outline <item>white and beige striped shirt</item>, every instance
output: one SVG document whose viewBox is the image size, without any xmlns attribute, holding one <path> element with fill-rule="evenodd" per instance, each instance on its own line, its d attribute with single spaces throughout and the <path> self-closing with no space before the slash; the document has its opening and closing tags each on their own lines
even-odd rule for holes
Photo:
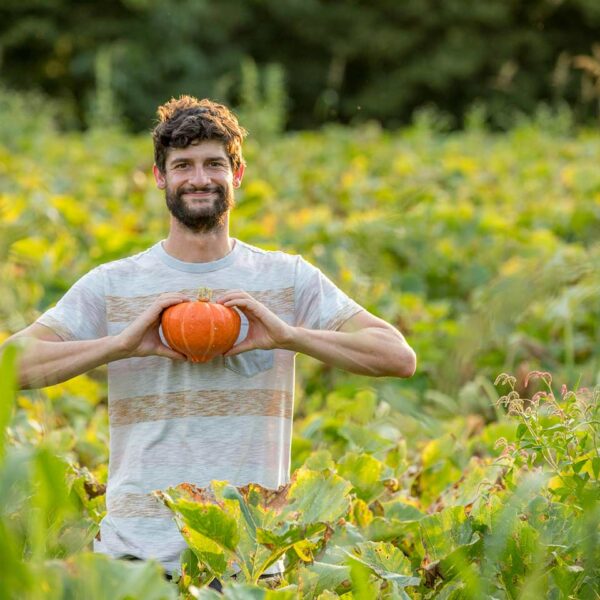
<svg viewBox="0 0 600 600">
<path fill-rule="evenodd" d="M 220 356 L 207 363 L 182 362 L 156 356 L 114 361 L 108 365 L 110 440 L 110 455 L 107 491 L 107 514 L 101 525 L 101 539 L 95 542 L 95 550 L 115 556 L 132 555 L 143 559 L 155 558 L 170 572 L 178 568 L 180 552 L 186 547 L 169 511 L 155 500 L 149 492 L 186 482 L 205 487 L 213 480 L 227 480 L 239 487 L 252 481 L 273 489 L 289 481 L 294 385 L 294 353 L 286 350 L 252 350 L 226 359 Z M 206 263 L 185 263 L 167 254 L 161 241 L 137 255 L 98 266 L 78 280 L 56 305 L 37 320 L 54 331 L 64 340 L 85 340 L 118 334 L 149 306 L 160 293 L 177 291 L 195 298 L 199 287 L 213 288 L 215 298 L 228 290 L 244 289 L 290 325 L 314 329 L 335 329 L 363 308 L 342 292 L 318 269 L 298 255 L 263 250 L 235 239 L 232 251 L 221 259 Z M 247 320 L 243 316 L 239 342 L 247 333 Z"/>
</svg>

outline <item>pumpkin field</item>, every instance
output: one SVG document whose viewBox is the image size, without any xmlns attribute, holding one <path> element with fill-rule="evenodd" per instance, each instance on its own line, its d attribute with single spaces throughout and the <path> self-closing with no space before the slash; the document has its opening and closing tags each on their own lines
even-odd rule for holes
<svg viewBox="0 0 600 600">
<path fill-rule="evenodd" d="M 303 255 L 367 310 L 399 328 L 417 353 L 417 372 L 410 379 L 370 378 L 334 369 L 306 356 L 297 356 L 291 484 L 274 492 L 251 484 L 241 489 L 216 480 L 209 489 L 198 489 L 189 483 L 153 493 L 172 512 L 189 546 L 182 556 L 183 573 L 179 581 L 167 581 L 158 563 L 115 560 L 90 551 L 105 509 L 109 430 L 105 366 L 43 390 L 16 390 L 14 366 L 19 349 L 9 345 L 0 359 L 0 598 L 27 600 L 219 599 L 208 584 L 214 577 L 224 582 L 223 595 L 230 599 L 544 599 L 600 599 L 600 132 L 574 127 L 568 112 L 542 110 L 502 134 L 487 130 L 482 114 L 474 108 L 461 132 L 447 132 L 438 114 L 422 110 L 409 127 L 388 132 L 372 122 L 356 127 L 329 126 L 319 131 L 249 136 L 244 151 L 248 169 L 231 217 L 233 237 L 263 248 Z M 168 235 L 168 212 L 153 179 L 151 137 L 98 128 L 82 133 L 58 133 L 41 112 L 34 119 L 15 108 L 0 129 L 0 342 L 30 324 L 92 267 L 142 251 Z M 284 556 L 286 570 L 280 579 L 260 579 L 267 568 Z"/>
</svg>

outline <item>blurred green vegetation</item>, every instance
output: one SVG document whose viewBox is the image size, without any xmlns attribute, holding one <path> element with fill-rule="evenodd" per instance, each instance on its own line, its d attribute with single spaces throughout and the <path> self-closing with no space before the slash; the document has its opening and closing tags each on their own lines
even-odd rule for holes
<svg viewBox="0 0 600 600">
<path fill-rule="evenodd" d="M 390 128 L 408 124 L 414 111 L 428 102 L 447 114 L 454 127 L 461 127 L 470 108 L 476 103 L 485 105 L 489 121 L 495 128 L 512 128 L 515 114 L 532 115 L 541 101 L 554 106 L 567 103 L 580 123 L 599 118 L 599 91 L 598 83 L 600 6 L 596 0 L 444 0 L 403 0 L 336 0 L 117 0 L 78 2 L 74 0 L 4 0 L 0 6 L 0 81 L 13 89 L 41 91 L 58 103 L 61 124 L 66 127 L 86 127 L 102 119 L 119 119 L 135 131 L 146 130 L 158 104 L 183 92 L 238 104 L 243 91 L 242 74 L 245 60 L 253 59 L 262 73 L 277 64 L 283 74 L 290 101 L 288 126 L 293 129 L 311 128 L 327 122 L 358 123 L 375 119 Z"/>
<path fill-rule="evenodd" d="M 277 543 L 295 541 L 280 597 L 322 598 L 351 597 L 414 598 L 594 598 L 600 580 L 598 403 L 600 366 L 599 291 L 600 287 L 600 134 L 577 126 L 572 110 L 540 108 L 502 135 L 489 131 L 482 106 L 469 110 L 464 132 L 449 132 L 447 116 L 432 109 L 418 110 L 410 126 L 390 132 L 373 123 L 352 127 L 331 126 L 320 131 L 281 134 L 281 112 L 264 110 L 262 99 L 281 107 L 281 98 L 258 86 L 255 67 L 246 63 L 246 100 L 239 109 L 257 130 L 244 151 L 249 167 L 232 216 L 232 235 L 258 246 L 302 253 L 366 308 L 399 327 L 419 354 L 418 374 L 410 380 L 368 379 L 333 369 L 299 355 L 292 462 L 307 495 L 326 488 L 308 482 L 348 482 L 337 499 L 349 508 L 344 518 L 328 524 L 332 535 L 323 537 L 323 526 L 306 522 L 305 539 L 284 537 L 271 511 L 264 516 Z M 0 121 L 0 340 L 30 323 L 93 266 L 143 250 L 167 234 L 167 211 L 151 177 L 152 151 L 149 135 L 133 135 L 99 124 L 114 113 L 101 108 L 95 125 L 83 133 L 59 132 L 54 118 L 58 109 L 39 96 L 1 92 L 0 105 L 12 118 Z M 132 565 L 88 553 L 104 510 L 108 430 L 104 367 L 50 388 L 15 393 L 10 351 L 0 363 L 0 426 L 5 432 L 0 448 L 0 577 L 6 598 L 174 598 L 175 587 L 162 582 L 157 565 Z M 193 587 L 207 581 L 207 571 L 187 554 L 192 566 L 180 583 L 180 598 L 215 597 Z M 229 598 L 269 597 L 267 590 L 229 581 Z M 242 500 L 228 497 L 227 510 L 238 516 L 236 527 L 243 531 Z M 529 371 L 552 371 L 553 381 L 544 376 L 524 380 Z M 279 89 L 280 70 L 270 71 L 271 89 Z M 493 381 L 502 371 L 517 375 L 514 380 Z"/>
</svg>

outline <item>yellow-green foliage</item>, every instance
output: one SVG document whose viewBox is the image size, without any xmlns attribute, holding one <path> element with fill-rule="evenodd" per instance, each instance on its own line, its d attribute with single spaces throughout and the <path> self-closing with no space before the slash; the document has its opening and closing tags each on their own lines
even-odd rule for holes
<svg viewBox="0 0 600 600">
<path fill-rule="evenodd" d="M 309 359 L 300 358 L 293 458 L 294 468 L 348 481 L 342 499 L 350 508 L 342 521 L 327 524 L 333 535 L 294 540 L 286 582 L 288 593 L 329 599 L 353 590 L 355 597 L 467 598 L 589 597 L 598 581 L 598 483 L 599 469 L 597 413 L 590 408 L 599 370 L 600 134 L 583 131 L 568 136 L 526 124 L 500 137 L 474 128 L 462 133 L 437 135 L 422 122 L 393 134 L 373 126 L 286 135 L 261 146 L 250 138 L 246 147 L 247 172 L 232 218 L 232 235 L 259 246 L 302 253 L 366 308 L 400 328 L 418 353 L 418 374 L 410 381 L 374 380 L 335 371 Z M 143 250 L 167 234 L 168 213 L 152 179 L 150 139 L 97 131 L 85 134 L 55 135 L 48 132 L 0 146 L 0 340 L 31 322 L 93 266 Z M 8 428 L 6 458 L 0 468 L 0 483 L 13 481 L 16 468 L 25 474 L 14 498 L 0 514 L 0 554 L 11 561 L 11 597 L 58 598 L 77 588 L 77 573 L 100 573 L 113 568 L 78 553 L 89 547 L 104 509 L 108 435 L 104 370 L 100 369 L 49 389 L 16 393 L 16 410 Z M 537 384 L 524 385 L 524 375 L 533 369 L 553 372 L 557 401 L 529 404 Z M 503 371 L 518 375 L 506 397 L 501 403 L 493 381 Z M 50 587 L 60 580 L 63 592 L 38 591 L 36 577 Z M 590 391 L 571 395 L 558 387 L 576 388 L 580 380 Z M 285 533 L 260 534 L 274 545 Z M 0 384 L 0 404 L 12 395 Z M 47 563 L 49 559 L 67 557 L 70 562 Z M 254 593 L 238 583 L 237 594 Z M 134 576 L 123 570 L 114 577 Z"/>
</svg>

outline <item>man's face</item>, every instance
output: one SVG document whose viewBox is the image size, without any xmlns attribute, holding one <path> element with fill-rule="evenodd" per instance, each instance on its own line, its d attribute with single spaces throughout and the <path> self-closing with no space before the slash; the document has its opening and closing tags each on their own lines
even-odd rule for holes
<svg viewBox="0 0 600 600">
<path fill-rule="evenodd" d="M 165 173 L 161 174 L 155 166 L 154 172 L 158 187 L 165 190 L 167 206 L 172 215 L 187 228 L 195 232 L 209 232 L 224 226 L 227 213 L 234 205 L 234 197 L 233 188 L 239 186 L 243 172 L 243 167 L 234 174 L 223 144 L 216 140 L 200 141 L 185 148 L 174 148 L 169 150 L 165 165 Z"/>
</svg>

